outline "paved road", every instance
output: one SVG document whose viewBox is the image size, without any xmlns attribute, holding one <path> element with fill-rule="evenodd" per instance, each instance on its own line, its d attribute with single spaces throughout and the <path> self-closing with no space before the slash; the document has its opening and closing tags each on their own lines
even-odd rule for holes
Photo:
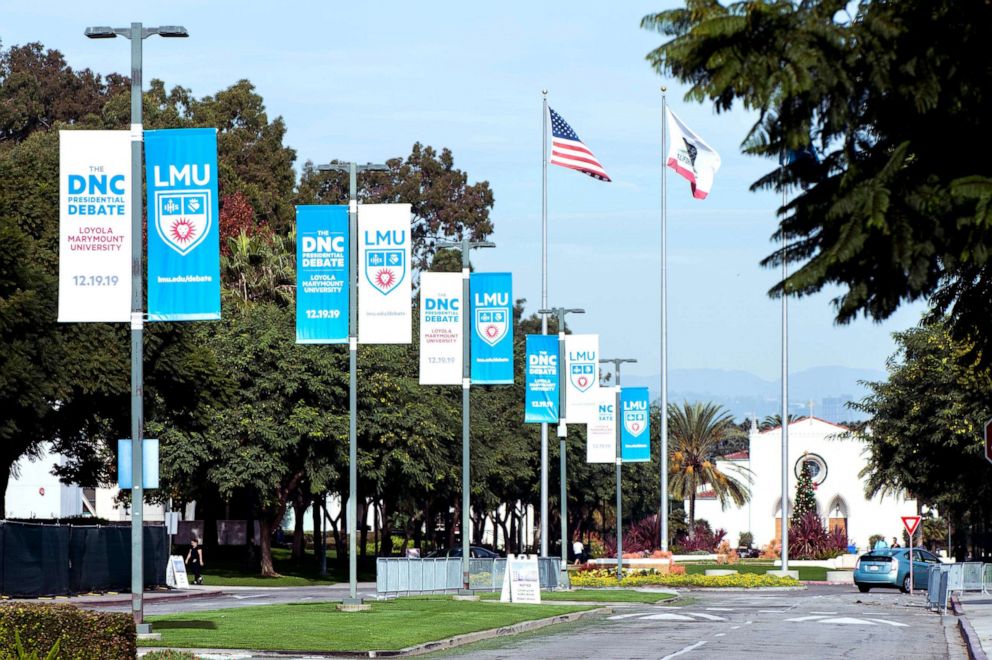
<svg viewBox="0 0 992 660">
<path fill-rule="evenodd" d="M 495 640 L 451 651 L 444 658 L 594 658 L 598 660 L 648 658 L 655 660 L 726 660 L 730 658 L 967 658 L 955 627 L 948 635 L 941 617 L 924 610 L 924 597 L 881 591 L 862 594 L 850 587 L 813 587 L 807 591 L 756 594 L 740 592 L 693 592 L 681 606 L 634 606 L 617 610 L 614 615 L 589 623 L 513 639 Z"/>
</svg>

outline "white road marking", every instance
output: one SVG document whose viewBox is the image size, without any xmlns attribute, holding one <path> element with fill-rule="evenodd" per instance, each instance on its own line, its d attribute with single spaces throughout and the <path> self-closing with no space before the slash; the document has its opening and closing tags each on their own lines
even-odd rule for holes
<svg viewBox="0 0 992 660">
<path fill-rule="evenodd" d="M 753 621 L 747 621 L 746 620 L 745 625 L 749 625 L 753 624 Z"/>
<path fill-rule="evenodd" d="M 725 633 L 718 633 L 714 636 L 716 637 L 720 637 L 725 636 Z"/>
<path fill-rule="evenodd" d="M 736 630 L 740 628 L 742 626 L 736 625 L 738 626 L 733 626 L 732 625 L 731 630 Z"/>
<path fill-rule="evenodd" d="M 786 619 L 786 621 L 793 622 L 798 622 L 813 621 L 825 618 L 824 616 L 820 615 L 812 615 L 808 616 L 793 618 Z"/>
<path fill-rule="evenodd" d="M 873 621 L 893 626 L 898 627 L 909 627 L 909 624 L 881 619 L 869 619 Z"/>
<path fill-rule="evenodd" d="M 608 620 L 620 620 L 629 618 L 642 616 L 642 613 L 629 613 L 625 614 L 616 615 L 608 617 Z"/>
<path fill-rule="evenodd" d="M 687 613 L 694 617 L 697 617 L 713 621 L 725 621 L 728 620 L 724 617 L 704 613 L 696 612 L 691 612 Z"/>
<path fill-rule="evenodd" d="M 818 621 L 818 623 L 827 623 L 845 625 L 875 625 L 873 622 L 866 620 L 849 617 L 837 617 L 833 618 L 828 618 Z"/>
<path fill-rule="evenodd" d="M 706 610 L 709 611 L 734 611 L 734 608 L 722 607 L 707 607 Z"/>
<path fill-rule="evenodd" d="M 266 594 L 254 594 L 250 595 L 233 595 L 232 597 L 239 600 L 248 599 L 261 598 L 266 597 Z"/>
<path fill-rule="evenodd" d="M 657 620 L 680 621 L 693 621 L 692 617 L 679 614 L 667 613 L 662 613 L 658 614 L 653 614 L 642 617 L 642 620 Z"/>
<path fill-rule="evenodd" d="M 696 649 L 706 644 L 706 641 L 700 641 L 692 645 L 686 647 L 672 654 L 663 657 L 661 660 L 669 660 L 678 656 Z"/>
<path fill-rule="evenodd" d="M 816 615 L 835 615 L 838 613 L 835 611 L 812 611 L 809 613 Z"/>
<path fill-rule="evenodd" d="M 783 612 L 785 610 L 779 609 L 775 610 L 761 609 L 763 610 L 758 610 L 759 613 L 774 613 L 778 614 Z"/>
</svg>

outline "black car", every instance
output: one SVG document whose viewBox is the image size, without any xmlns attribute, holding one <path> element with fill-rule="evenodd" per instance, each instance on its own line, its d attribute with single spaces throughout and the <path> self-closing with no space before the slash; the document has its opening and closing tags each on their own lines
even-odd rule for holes
<svg viewBox="0 0 992 660">
<path fill-rule="evenodd" d="M 447 548 L 433 551 L 426 555 L 426 558 L 436 558 L 440 557 L 459 558 L 462 556 L 462 546 L 457 547 Z M 497 552 L 478 546 L 470 546 L 469 551 L 470 558 L 499 558 L 500 556 Z"/>
</svg>

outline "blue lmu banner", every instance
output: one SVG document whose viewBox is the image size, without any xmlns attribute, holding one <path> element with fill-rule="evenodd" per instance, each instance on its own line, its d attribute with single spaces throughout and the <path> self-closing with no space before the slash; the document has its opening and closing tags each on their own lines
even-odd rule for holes
<svg viewBox="0 0 992 660">
<path fill-rule="evenodd" d="M 471 314 L 471 379 L 474 384 L 513 384 L 512 287 L 512 277 L 510 273 L 471 273 L 470 280 Z"/>
<path fill-rule="evenodd" d="M 348 278 L 349 262 L 349 230 L 348 207 L 344 205 L 310 205 L 297 207 L 297 268 L 296 325 L 297 343 L 347 343 L 349 335 L 349 308 L 350 290 Z"/>
<path fill-rule="evenodd" d="M 621 457 L 624 462 L 647 462 L 651 460 L 650 453 L 650 416 L 649 393 L 647 387 L 622 387 L 621 392 L 621 409 L 622 413 L 621 438 Z"/>
<path fill-rule="evenodd" d="M 525 423 L 557 423 L 559 414 L 559 338 L 554 335 L 526 335 L 526 372 Z"/>
<path fill-rule="evenodd" d="M 155 321 L 213 320 L 221 318 L 216 128 L 144 131 L 147 179 L 148 213 L 148 320 Z"/>
</svg>

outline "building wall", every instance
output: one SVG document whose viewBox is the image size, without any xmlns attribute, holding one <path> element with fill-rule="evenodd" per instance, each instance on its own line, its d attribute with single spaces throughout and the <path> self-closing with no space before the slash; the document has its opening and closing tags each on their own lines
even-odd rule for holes
<svg viewBox="0 0 992 660">
<path fill-rule="evenodd" d="M 865 498 L 863 480 L 857 475 L 866 465 L 863 442 L 855 439 L 842 439 L 837 436 L 847 429 L 814 418 L 795 421 L 789 426 L 788 489 L 790 506 L 794 497 L 797 479 L 796 465 L 805 452 L 820 458 L 825 466 L 826 475 L 815 491 L 818 511 L 822 518 L 846 518 L 848 538 L 861 549 L 865 548 L 871 534 L 884 534 L 889 541 L 894 535 L 901 540 L 903 527 L 900 516 L 916 514 L 916 502 L 899 496 Z M 704 499 L 696 501 L 696 517 L 708 520 L 714 529 L 723 528 L 728 531 L 727 537 L 732 545 L 736 545 L 740 532 L 751 531 L 756 546 L 767 545 L 776 535 L 776 519 L 779 515 L 781 496 L 781 429 L 777 428 L 764 432 L 751 431 L 749 459 L 731 461 L 719 460 L 716 465 L 725 471 L 733 466 L 742 466 L 751 470 L 751 501 L 741 508 L 732 506 L 724 511 L 717 500 Z"/>
</svg>

